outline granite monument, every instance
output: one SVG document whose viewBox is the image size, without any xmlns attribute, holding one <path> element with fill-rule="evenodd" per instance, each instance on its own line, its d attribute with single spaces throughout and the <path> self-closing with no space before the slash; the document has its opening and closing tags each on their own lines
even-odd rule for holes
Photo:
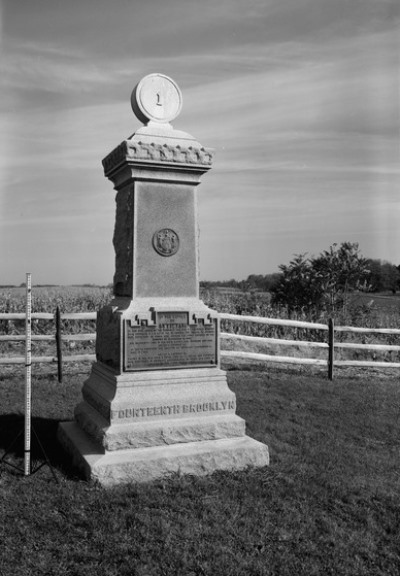
<svg viewBox="0 0 400 576">
<path fill-rule="evenodd" d="M 82 391 L 82 401 L 76 408 L 74 422 L 62 423 L 59 428 L 59 438 L 85 476 L 106 485 L 119 483 L 148 481 L 175 473 L 202 475 L 221 469 L 229 470 L 268 465 L 268 447 L 245 435 L 245 421 L 237 415 L 235 394 L 228 387 L 226 374 L 220 367 L 218 314 L 199 299 L 199 237 L 197 215 L 197 189 L 201 176 L 211 169 L 213 152 L 187 133 L 173 128 L 171 123 L 179 114 L 182 104 L 181 91 L 172 79 L 162 74 L 150 74 L 142 79 L 133 90 L 131 101 L 134 113 L 144 125 L 114 149 L 103 161 L 104 173 L 116 189 L 116 218 L 113 242 L 115 251 L 114 300 L 97 313 L 96 361 Z"/>
</svg>

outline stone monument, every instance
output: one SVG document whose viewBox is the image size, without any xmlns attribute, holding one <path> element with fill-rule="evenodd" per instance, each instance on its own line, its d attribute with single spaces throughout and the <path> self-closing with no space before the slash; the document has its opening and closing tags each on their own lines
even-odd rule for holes
<svg viewBox="0 0 400 576">
<path fill-rule="evenodd" d="M 198 229 L 196 192 L 200 177 L 212 167 L 212 151 L 204 147 L 189 134 L 172 128 L 170 123 L 179 114 L 182 104 L 181 91 L 173 80 L 163 74 L 150 74 L 139 81 L 132 94 L 132 107 L 138 119 L 146 125 L 114 149 L 103 161 L 104 172 L 116 189 L 116 221 L 113 241 L 115 250 L 114 300 L 97 313 L 96 361 L 82 391 L 83 401 L 75 408 L 75 422 L 62 423 L 59 428 L 59 439 L 87 478 L 97 479 L 103 485 L 148 481 L 174 473 L 202 475 L 221 469 L 229 470 L 268 465 L 268 447 L 245 435 L 245 421 L 236 414 L 235 394 L 228 388 L 226 374 L 220 367 L 218 314 L 199 299 Z"/>
</svg>

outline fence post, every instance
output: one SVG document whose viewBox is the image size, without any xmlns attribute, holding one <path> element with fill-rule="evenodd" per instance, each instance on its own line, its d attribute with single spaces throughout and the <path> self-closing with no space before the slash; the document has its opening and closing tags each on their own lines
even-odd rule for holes
<svg viewBox="0 0 400 576">
<path fill-rule="evenodd" d="M 62 383 L 63 374 L 62 371 L 62 346 L 61 323 L 61 316 L 59 307 L 57 306 L 55 318 L 56 328 L 56 333 L 55 337 L 56 341 L 57 361 L 58 367 L 58 383 Z"/>
<path fill-rule="evenodd" d="M 328 324 L 328 343 L 329 347 L 328 356 L 328 376 L 329 380 L 333 381 L 334 365 L 334 320 L 330 317 Z"/>
</svg>

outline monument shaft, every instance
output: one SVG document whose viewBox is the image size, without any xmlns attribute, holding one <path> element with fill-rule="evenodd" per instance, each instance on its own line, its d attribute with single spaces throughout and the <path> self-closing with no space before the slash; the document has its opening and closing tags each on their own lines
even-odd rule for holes
<svg viewBox="0 0 400 576">
<path fill-rule="evenodd" d="M 131 481 L 148 481 L 174 472 L 204 474 L 219 469 L 240 469 L 251 465 L 262 466 L 268 464 L 268 448 L 245 435 L 245 421 L 236 415 L 236 397 L 228 386 L 225 372 L 220 369 L 218 314 L 206 306 L 199 298 L 198 231 L 196 190 L 201 176 L 211 168 L 212 153 L 187 133 L 175 130 L 168 123 L 171 115 L 179 113 L 181 101 L 174 82 L 162 75 L 151 75 L 142 80 L 134 90 L 132 107 L 142 121 L 146 116 L 150 121 L 129 139 L 124 141 L 103 160 L 104 174 L 112 181 L 117 192 L 116 199 L 114 300 L 98 312 L 96 348 L 96 362 L 82 390 L 83 400 L 75 410 L 75 422 L 60 425 L 59 437 L 86 476 L 97 479 L 105 485 Z M 159 110 L 163 102 L 166 110 Z"/>
</svg>

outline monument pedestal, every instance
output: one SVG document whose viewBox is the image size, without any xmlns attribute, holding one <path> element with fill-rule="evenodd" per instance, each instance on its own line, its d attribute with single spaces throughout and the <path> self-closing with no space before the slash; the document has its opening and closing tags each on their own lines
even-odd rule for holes
<svg viewBox="0 0 400 576">
<path fill-rule="evenodd" d="M 220 368 L 218 314 L 204 305 L 199 296 L 198 233 L 196 188 L 202 175 L 211 168 L 212 154 L 187 133 L 174 130 L 168 123 L 180 110 L 180 91 L 172 81 L 163 75 L 150 75 L 142 80 L 134 90 L 132 106 L 139 119 L 150 122 L 123 142 L 103 160 L 105 174 L 113 183 L 117 191 L 114 242 L 116 261 L 114 280 L 114 300 L 97 313 L 96 361 L 82 391 L 83 401 L 75 408 L 75 422 L 60 424 L 59 438 L 87 479 L 93 478 L 106 485 L 124 482 L 153 480 L 172 473 L 205 474 L 216 471 L 268 465 L 268 447 L 245 435 L 245 421 L 237 416 L 235 395 L 228 387 L 225 373 Z"/>
<path fill-rule="evenodd" d="M 190 474 L 199 476 L 209 474 L 217 470 L 241 470 L 250 466 L 261 467 L 268 464 L 268 450 L 266 446 L 246 436 L 241 437 L 174 444 L 166 447 L 162 446 L 156 446 L 148 448 L 126 449 L 115 451 L 101 451 L 98 444 L 92 441 L 88 435 L 84 433 L 76 423 L 65 423 L 60 426 L 59 435 L 60 440 L 68 451 L 72 454 L 75 465 L 82 471 L 87 479 L 94 479 L 98 481 L 104 486 L 110 486 L 122 483 L 135 482 L 146 482 L 167 477 L 173 474 Z"/>
<path fill-rule="evenodd" d="M 61 424 L 59 428 L 59 439 L 73 458 L 75 464 L 87 479 L 95 479 L 105 486 L 123 482 L 140 482 L 153 480 L 173 473 L 202 475 L 218 470 L 234 470 L 268 464 L 268 447 L 245 435 L 245 421 L 236 414 L 236 395 L 228 388 L 226 373 L 217 367 L 140 371 L 120 373 L 102 363 L 94 363 L 89 379 L 85 383 L 82 390 L 83 400 L 75 409 L 75 422 Z"/>
</svg>

